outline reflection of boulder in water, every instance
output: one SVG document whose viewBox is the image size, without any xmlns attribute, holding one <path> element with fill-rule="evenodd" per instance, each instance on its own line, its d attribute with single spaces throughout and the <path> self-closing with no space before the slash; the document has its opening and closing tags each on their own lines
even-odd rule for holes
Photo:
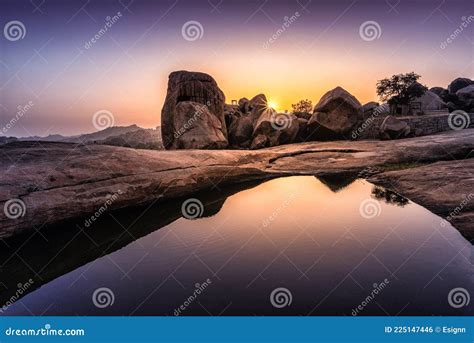
<svg viewBox="0 0 474 343">
<path fill-rule="evenodd" d="M 355 176 L 357 175 L 350 174 L 352 175 L 344 174 L 330 174 L 326 175 L 320 176 L 315 176 L 316 178 L 333 192 L 336 193 L 345 188 L 354 182 L 357 177 Z"/>
<path fill-rule="evenodd" d="M 388 204 L 391 204 L 403 207 L 409 203 L 409 200 L 393 191 L 378 186 L 374 186 L 372 190 L 372 195 L 375 199 L 384 201 Z"/>
</svg>

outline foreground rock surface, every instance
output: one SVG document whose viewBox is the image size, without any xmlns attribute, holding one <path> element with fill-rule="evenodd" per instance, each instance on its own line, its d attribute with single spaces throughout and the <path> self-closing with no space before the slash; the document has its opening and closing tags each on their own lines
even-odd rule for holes
<svg viewBox="0 0 474 343">
<path fill-rule="evenodd" d="M 317 142 L 294 144 L 253 151 L 231 150 L 210 151 L 202 150 L 170 151 L 156 151 L 138 150 L 119 147 L 60 143 L 44 143 L 40 146 L 31 142 L 15 142 L 0 147 L 6 162 L 0 165 L 2 176 L 0 183 L 0 205 L 3 209 L 7 200 L 18 199 L 26 205 L 23 215 L 15 219 L 8 218 L 2 212 L 0 219 L 0 237 L 5 237 L 72 218 L 89 216 L 99 209 L 110 199 L 114 199 L 108 206 L 109 210 L 150 203 L 159 199 L 171 199 L 192 194 L 198 191 L 253 180 L 288 175 L 320 175 L 358 173 L 370 166 L 387 172 L 393 166 L 414 163 L 430 163 L 445 160 L 457 159 L 456 163 L 466 163 L 460 160 L 467 157 L 474 149 L 474 130 L 467 129 L 435 135 L 395 141 Z M 459 169 L 454 182 L 448 170 L 444 176 L 444 182 L 455 183 L 459 190 L 474 189 L 474 179 L 469 173 L 473 168 Z M 444 212 L 453 210 L 451 206 L 460 196 L 460 191 L 454 191 L 445 195 L 456 200 L 439 202 Z M 458 230 L 472 232 L 474 227 L 459 222 Z M 431 178 L 426 177 L 423 184 L 428 185 Z M 399 192 L 405 196 L 403 187 Z M 417 187 L 415 182 L 409 187 Z"/>
</svg>

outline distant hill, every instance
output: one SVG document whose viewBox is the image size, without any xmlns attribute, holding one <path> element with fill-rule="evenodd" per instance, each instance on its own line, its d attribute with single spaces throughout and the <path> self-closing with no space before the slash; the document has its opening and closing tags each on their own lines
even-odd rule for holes
<svg viewBox="0 0 474 343">
<path fill-rule="evenodd" d="M 129 126 L 120 126 L 112 127 L 96 132 L 72 136 L 65 136 L 58 134 L 54 134 L 43 137 L 38 136 L 22 137 L 18 138 L 14 137 L 0 137 L 0 145 L 16 141 L 33 141 L 56 142 L 83 143 L 93 143 L 127 147 L 145 149 L 162 149 L 161 132 L 160 126 L 155 129 L 144 129 L 134 124 Z"/>
</svg>

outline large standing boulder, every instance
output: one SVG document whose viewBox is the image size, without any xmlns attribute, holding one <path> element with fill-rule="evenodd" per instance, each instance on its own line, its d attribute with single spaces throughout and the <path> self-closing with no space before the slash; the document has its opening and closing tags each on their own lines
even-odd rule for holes
<svg viewBox="0 0 474 343">
<path fill-rule="evenodd" d="M 253 147 L 261 145 L 261 136 L 265 136 L 267 138 L 264 143 L 266 147 L 276 146 L 282 144 L 295 143 L 299 129 L 299 124 L 295 115 L 286 113 L 277 113 L 275 110 L 267 108 L 262 114 L 255 124 L 253 134 L 254 140 L 252 143 Z"/>
<path fill-rule="evenodd" d="M 362 106 L 362 110 L 364 117 L 371 116 L 376 108 L 379 107 L 379 103 L 377 102 L 372 101 L 367 103 Z"/>
<path fill-rule="evenodd" d="M 314 131 L 317 129 L 321 132 L 327 132 L 330 136 L 332 132 L 335 137 L 327 137 L 328 139 L 341 138 L 348 138 L 353 128 L 359 124 L 362 120 L 362 107 L 359 101 L 352 95 L 341 87 L 336 87 L 336 88 L 324 94 L 314 109 L 313 114 L 308 124 L 309 126 L 309 130 Z M 322 139 L 327 138 L 321 136 Z M 315 138 L 318 139 L 317 135 Z"/>
<path fill-rule="evenodd" d="M 449 93 L 454 94 L 459 90 L 470 85 L 474 83 L 471 79 L 467 78 L 458 78 L 454 80 L 453 80 L 448 87 L 448 89 Z"/>
<path fill-rule="evenodd" d="M 255 128 L 255 124 L 257 121 L 268 108 L 267 100 L 265 95 L 263 94 L 258 94 L 250 100 L 250 104 L 249 102 L 251 112 L 249 113 Z"/>
<path fill-rule="evenodd" d="M 385 118 L 380 126 L 380 135 L 382 139 L 396 139 L 406 137 L 409 135 L 411 130 L 409 125 L 405 122 L 396 118 L 396 117 L 390 115 Z"/>
<path fill-rule="evenodd" d="M 420 109 L 422 113 L 426 113 L 432 111 L 437 111 L 445 109 L 447 109 L 447 104 L 434 92 L 427 90 L 423 95 L 413 100 L 415 102 L 419 102 L 420 104 Z"/>
<path fill-rule="evenodd" d="M 238 108 L 241 113 L 245 114 L 249 113 L 250 109 L 250 102 L 246 97 L 239 99 L 238 104 Z"/>
<path fill-rule="evenodd" d="M 474 84 L 473 84 L 466 87 L 462 88 L 456 92 L 456 94 L 460 100 L 466 102 L 472 99 L 474 99 Z"/>
<path fill-rule="evenodd" d="M 229 142 L 231 146 L 236 147 L 249 148 L 252 138 L 253 128 L 253 124 L 250 116 L 243 116 L 233 120 L 229 128 L 228 132 L 229 138 Z"/>
<path fill-rule="evenodd" d="M 175 106 L 173 125 L 173 136 L 174 148 L 179 149 L 221 149 L 227 147 L 228 143 L 226 138 L 223 133 L 222 124 L 216 116 L 212 114 L 207 106 L 200 103 L 189 101 L 181 101 Z"/>
<path fill-rule="evenodd" d="M 180 118 L 176 118 L 178 104 L 182 102 L 191 102 L 201 104 L 207 106 L 207 112 L 217 119 L 221 124 L 220 130 L 223 136 L 227 139 L 227 132 L 224 113 L 225 97 L 215 81 L 210 75 L 199 72 L 178 71 L 170 73 L 169 77 L 167 93 L 161 116 L 161 127 L 164 147 L 167 149 L 177 149 L 179 145 L 174 131 L 179 128 L 176 122 L 181 120 L 183 116 L 183 111 L 190 108 L 189 104 L 181 108 Z M 214 122 L 205 124 L 200 123 L 199 131 L 206 135 L 206 132 L 202 131 L 204 127 L 215 127 Z M 210 146 L 222 146 L 222 143 L 220 139 Z M 180 142 L 184 140 L 189 141 L 197 137 L 193 136 L 190 140 L 180 136 Z M 191 133 L 191 129 L 181 135 L 184 136 Z M 206 119 L 211 118 L 206 115 L 201 119 Z M 203 142 L 210 138 L 202 138 Z M 213 136 L 217 139 L 217 134 Z M 193 135 L 197 132 L 196 130 Z"/>
<path fill-rule="evenodd" d="M 441 87 L 433 87 L 428 90 L 434 93 L 439 96 L 442 100 L 444 100 L 448 94 L 448 90 Z"/>
</svg>

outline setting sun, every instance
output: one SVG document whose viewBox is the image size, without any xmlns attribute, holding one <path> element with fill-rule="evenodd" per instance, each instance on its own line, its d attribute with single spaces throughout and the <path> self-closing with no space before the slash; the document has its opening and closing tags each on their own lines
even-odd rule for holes
<svg viewBox="0 0 474 343">
<path fill-rule="evenodd" d="M 268 107 L 276 110 L 278 105 L 275 101 L 271 100 L 268 100 L 267 105 L 268 103 Z"/>
</svg>

